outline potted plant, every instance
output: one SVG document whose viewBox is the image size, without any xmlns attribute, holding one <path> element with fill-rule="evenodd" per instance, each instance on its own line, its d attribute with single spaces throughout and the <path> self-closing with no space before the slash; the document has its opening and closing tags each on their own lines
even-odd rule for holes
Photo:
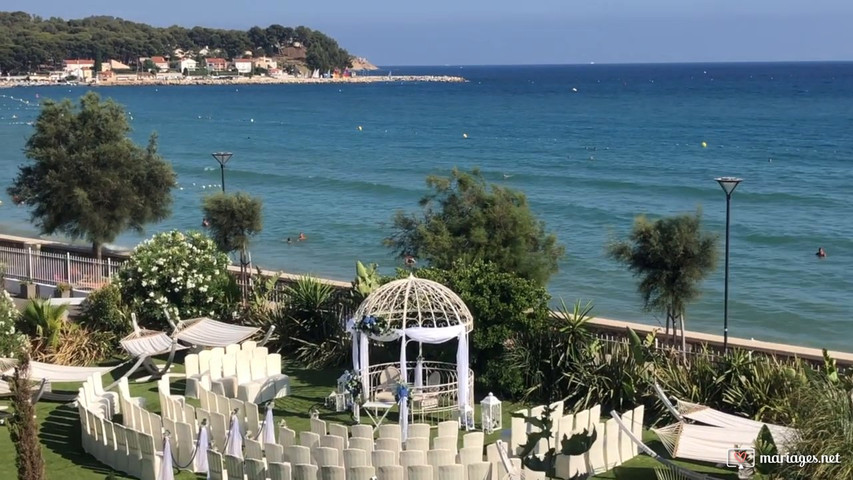
<svg viewBox="0 0 853 480">
<path fill-rule="evenodd" d="M 67 283 L 62 282 L 57 284 L 56 290 L 61 298 L 70 298 L 71 294 L 72 286 Z"/>
<path fill-rule="evenodd" d="M 30 280 L 26 280 L 20 283 L 20 296 L 27 299 L 31 299 L 36 298 L 36 285 Z"/>
</svg>

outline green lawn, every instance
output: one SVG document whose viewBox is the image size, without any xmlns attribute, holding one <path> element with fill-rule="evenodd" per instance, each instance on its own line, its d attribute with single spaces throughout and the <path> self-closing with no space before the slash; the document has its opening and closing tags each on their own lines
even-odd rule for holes
<svg viewBox="0 0 853 480">
<path fill-rule="evenodd" d="M 55 403 L 39 402 L 36 407 L 48 479 L 77 480 L 102 480 L 112 472 L 83 452 L 80 443 L 80 425 L 75 408 Z M 315 405 L 321 410 L 320 418 L 332 422 L 351 424 L 351 417 L 345 413 L 335 413 L 323 408 L 323 400 L 335 387 L 337 378 L 341 372 L 337 370 L 316 371 L 285 368 L 292 381 L 291 396 L 276 401 L 274 412 L 277 420 L 285 419 L 289 427 L 297 431 L 309 430 L 309 412 Z M 660 465 L 649 457 L 642 455 L 611 471 L 594 477 L 598 479 L 641 480 L 655 480 L 654 468 Z M 16 477 L 15 462 L 15 451 L 6 428 L 0 426 L 0 479 L 11 479 Z M 155 382 L 139 383 L 131 381 L 131 395 L 146 397 L 148 409 L 159 412 L 159 402 Z M 712 474 L 722 479 L 737 479 L 733 471 L 682 462 L 677 462 L 693 470 Z M 503 403 L 504 427 L 509 429 L 511 412 L 522 407 L 518 405 Z M 180 472 L 175 479 L 185 480 L 205 478 L 186 472 Z M 661 447 L 652 434 L 647 432 L 646 441 L 657 449 Z M 174 393 L 182 394 L 182 382 L 173 382 Z M 496 433 L 487 437 L 487 443 L 496 440 L 500 434 Z M 183 367 L 177 364 L 172 371 L 181 372 Z M 116 473 L 114 478 L 121 479 L 128 478 Z M 62 390 L 63 385 L 55 385 L 54 390 Z M 120 370 L 115 375 L 122 375 Z"/>
</svg>

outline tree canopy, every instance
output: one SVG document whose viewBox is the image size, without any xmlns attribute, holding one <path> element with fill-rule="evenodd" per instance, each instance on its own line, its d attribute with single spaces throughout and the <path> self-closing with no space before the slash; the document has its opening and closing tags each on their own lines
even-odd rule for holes
<svg viewBox="0 0 853 480">
<path fill-rule="evenodd" d="M 67 99 L 60 102 L 45 100 L 34 127 L 35 131 L 26 143 L 25 154 L 32 162 L 19 167 L 19 174 L 7 190 L 16 202 L 31 207 L 31 219 L 43 234 L 64 234 L 74 239 L 85 239 L 92 243 L 96 254 L 100 255 L 101 245 L 112 241 L 121 233 L 129 229 L 141 232 L 145 224 L 162 220 L 169 215 L 176 178 L 171 166 L 157 154 L 156 134 L 152 134 L 146 149 L 136 145 L 128 136 L 130 129 L 123 107 L 111 100 L 102 102 L 97 94 L 90 92 L 81 97 L 78 109 Z"/>
<path fill-rule="evenodd" d="M 54 17 L 46 19 L 23 12 L 0 12 L 0 69 L 4 73 L 25 74 L 60 64 L 64 58 L 91 58 L 97 61 L 113 59 L 134 65 L 140 57 L 159 56 L 171 56 L 175 49 L 198 51 L 205 47 L 227 58 L 242 57 L 245 51 L 266 55 L 276 55 L 284 48 L 299 42 L 306 50 L 306 62 L 310 68 L 324 70 L 348 68 L 351 64 L 351 55 L 333 39 L 318 31 L 302 26 L 294 28 L 273 24 L 266 28 L 253 27 L 247 31 L 218 29 L 197 26 L 190 28 L 175 25 L 161 28 L 108 16 L 94 16 L 82 19 L 66 20 Z"/>
<path fill-rule="evenodd" d="M 702 232 L 701 223 L 701 211 L 692 214 L 685 214 L 651 221 L 644 216 L 638 216 L 627 239 L 612 243 L 608 248 L 609 255 L 626 266 L 639 280 L 637 288 L 642 297 L 646 311 L 665 313 L 668 331 L 670 321 L 674 323 L 680 320 L 682 340 L 684 342 L 684 316 L 687 304 L 700 296 L 699 284 L 716 268 L 718 236 Z"/>
<path fill-rule="evenodd" d="M 246 193 L 240 192 L 229 194 L 218 192 L 203 199 L 203 210 L 205 217 L 209 220 L 211 237 L 220 249 L 224 252 L 244 251 L 248 249 L 250 238 L 262 230 L 262 201 Z"/>
<path fill-rule="evenodd" d="M 499 271 L 512 273 L 544 285 L 552 274 L 558 270 L 558 261 L 564 254 L 565 248 L 559 244 L 554 234 L 546 232 L 545 224 L 534 215 L 523 193 L 495 184 L 487 185 L 479 170 L 475 169 L 469 173 L 454 168 L 449 177 L 429 176 L 426 181 L 432 192 L 420 199 L 421 213 L 409 214 L 398 210 L 393 218 L 392 234 L 383 242 L 402 257 L 411 256 L 426 261 L 433 267 L 449 270 L 456 260 L 471 262 L 477 260 L 494 263 Z"/>
</svg>

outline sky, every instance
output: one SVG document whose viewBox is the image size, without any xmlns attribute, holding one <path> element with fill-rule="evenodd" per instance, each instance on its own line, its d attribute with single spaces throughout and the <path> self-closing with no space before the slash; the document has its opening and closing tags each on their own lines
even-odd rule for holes
<svg viewBox="0 0 853 480">
<path fill-rule="evenodd" d="M 774 61 L 853 61 L 853 0 L 592 0 L 581 2 L 570 0 L 314 0 L 299 2 L 291 0 L 170 0 L 88 0 L 80 3 L 63 0 L 2 0 L 0 10 L 11 11 L 19 10 L 46 17 L 79 18 L 92 15 L 111 15 L 159 26 L 177 25 L 244 29 L 276 23 L 287 26 L 304 25 L 332 36 L 352 54 L 364 56 L 377 65 L 448 65 L 701 62 Z"/>
</svg>

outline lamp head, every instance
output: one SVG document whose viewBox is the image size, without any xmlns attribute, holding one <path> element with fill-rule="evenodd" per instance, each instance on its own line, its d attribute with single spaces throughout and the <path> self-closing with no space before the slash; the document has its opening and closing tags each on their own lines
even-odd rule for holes
<svg viewBox="0 0 853 480">
<path fill-rule="evenodd" d="M 212 154 L 213 157 L 223 166 L 229 161 L 233 154 L 230 152 L 217 152 Z"/>
<path fill-rule="evenodd" d="M 742 180 L 741 178 L 731 177 L 720 177 L 715 179 L 723 189 L 727 196 L 731 195 L 737 186 Z"/>
</svg>

